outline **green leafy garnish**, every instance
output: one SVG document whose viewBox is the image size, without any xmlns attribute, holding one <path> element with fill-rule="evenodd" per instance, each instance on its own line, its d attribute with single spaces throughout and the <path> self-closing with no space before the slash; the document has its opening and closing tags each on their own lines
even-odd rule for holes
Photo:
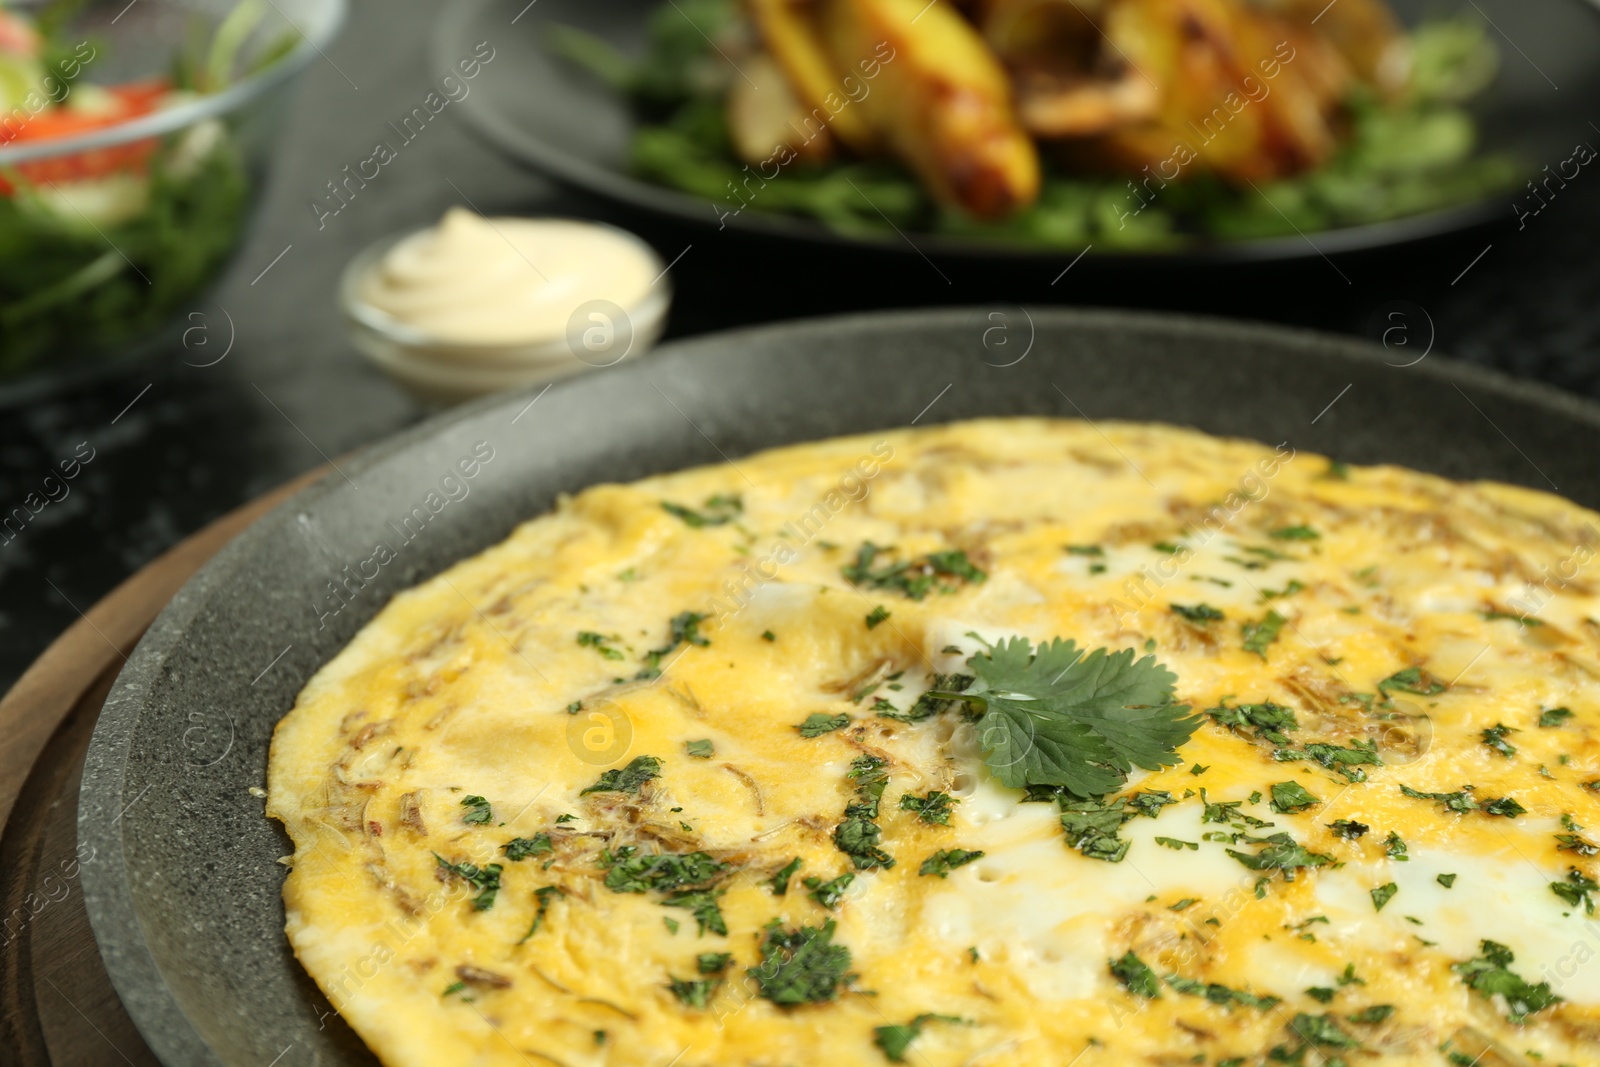
<svg viewBox="0 0 1600 1067">
<path fill-rule="evenodd" d="M 789 883 L 794 874 L 799 870 L 802 864 L 802 859 L 798 855 L 772 876 L 770 883 L 774 896 L 782 896 L 786 894 Z"/>
<path fill-rule="evenodd" d="M 846 872 L 831 880 L 825 881 L 815 876 L 804 878 L 804 883 L 810 891 L 808 895 L 821 906 L 829 910 L 835 909 L 856 876 L 853 872 Z"/>
<path fill-rule="evenodd" d="M 844 712 L 834 715 L 818 712 L 810 715 L 796 728 L 802 737 L 809 739 L 843 728 L 851 722 L 850 716 Z"/>
<path fill-rule="evenodd" d="M 1299 726 L 1295 713 L 1292 709 L 1269 702 L 1250 704 L 1243 704 L 1231 707 L 1225 704 L 1207 709 L 1206 713 L 1214 722 L 1231 730 L 1240 730 L 1246 727 L 1255 727 L 1257 737 L 1278 744 L 1290 744 L 1285 731 L 1297 730 Z"/>
<path fill-rule="evenodd" d="M 1130 847 L 1130 843 L 1120 838 L 1119 831 L 1123 822 L 1132 817 L 1121 808 L 1107 805 L 1097 798 L 1081 800 L 1068 796 L 1062 796 L 1058 798 L 1061 809 L 1061 821 L 1067 845 L 1077 849 L 1086 857 L 1111 862 L 1122 862 Z"/>
<path fill-rule="evenodd" d="M 1348 840 L 1355 840 L 1366 834 L 1371 829 L 1368 825 L 1353 820 L 1341 819 L 1328 824 L 1336 836 Z"/>
<path fill-rule="evenodd" d="M 615 792 L 637 794 L 646 781 L 659 777 L 662 761 L 655 757 L 644 755 L 635 758 L 623 768 L 608 770 L 602 773 L 596 783 L 580 791 L 580 796 L 597 792 Z"/>
<path fill-rule="evenodd" d="M 1487 939 L 1480 942 L 1481 956 L 1451 965 L 1451 969 L 1462 977 L 1470 989 L 1486 997 L 1503 996 L 1507 1005 L 1509 1021 L 1520 1025 L 1527 1017 L 1564 1000 L 1554 993 L 1548 982 L 1531 984 L 1510 970 L 1509 966 L 1514 960 L 1514 953 L 1506 946 Z"/>
<path fill-rule="evenodd" d="M 1110 972 L 1116 978 L 1133 994 L 1149 999 L 1159 999 L 1160 982 L 1155 972 L 1140 960 L 1134 952 L 1130 950 L 1122 958 L 1110 961 Z"/>
<path fill-rule="evenodd" d="M 662 902 L 665 906 L 689 910 L 697 922 L 698 932 L 702 937 L 708 930 L 716 934 L 725 936 L 729 933 L 718 902 L 724 890 L 697 889 L 674 893 L 666 897 Z"/>
<path fill-rule="evenodd" d="M 1570 869 L 1564 881 L 1550 883 L 1550 890 L 1571 907 L 1583 907 L 1588 915 L 1594 915 L 1596 908 L 1592 894 L 1600 890 L 1600 884 L 1574 867 Z"/>
<path fill-rule="evenodd" d="M 439 868 L 465 881 L 477 891 L 472 900 L 473 909 L 481 911 L 491 908 L 501 887 L 500 878 L 503 867 L 498 864 L 488 864 L 481 867 L 466 862 L 453 863 L 434 853 Z"/>
<path fill-rule="evenodd" d="M 1310 541 L 1320 539 L 1320 534 L 1307 525 L 1295 525 L 1275 529 L 1268 534 L 1271 538 L 1281 540 L 1289 540 Z"/>
<path fill-rule="evenodd" d="M 908 1023 L 881 1026 L 874 1029 L 874 1042 L 891 1062 L 904 1062 L 910 1045 L 919 1035 L 926 1024 L 935 1021 L 962 1023 L 966 1021 L 959 1017 L 927 1013 L 917 1016 Z"/>
<path fill-rule="evenodd" d="M 873 609 L 865 618 L 866 627 L 870 630 L 874 628 L 889 618 L 891 614 L 888 610 L 881 605 L 877 605 Z"/>
<path fill-rule="evenodd" d="M 781 1006 L 826 1002 L 835 998 L 839 985 L 848 980 L 852 958 L 848 947 L 831 943 L 837 924 L 831 919 L 819 927 L 804 926 L 791 930 L 784 928 L 779 920 L 774 919 L 767 925 L 761 947 L 761 963 L 747 970 L 757 985 L 759 995 Z"/>
<path fill-rule="evenodd" d="M 728 865 L 703 852 L 680 854 L 640 854 L 635 846 L 630 845 L 601 853 L 600 861 L 608 869 L 603 883 L 613 892 L 642 893 L 649 891 L 666 891 L 707 884 L 728 870 Z"/>
<path fill-rule="evenodd" d="M 666 645 L 648 652 L 645 658 L 645 666 L 635 675 L 636 679 L 645 680 L 659 676 L 661 672 L 660 665 L 662 658 L 683 644 L 705 647 L 710 645 L 710 640 L 698 632 L 699 624 L 710 617 L 706 614 L 686 611 L 673 616 L 669 621 L 670 640 Z"/>
<path fill-rule="evenodd" d="M 902 794 L 899 805 L 902 810 L 914 812 L 922 822 L 931 824 L 948 825 L 952 807 L 958 800 L 938 790 L 931 790 L 924 796 L 920 797 L 910 793 Z"/>
<path fill-rule="evenodd" d="M 1310 1045 L 1340 1048 L 1360 1048 L 1360 1041 L 1344 1032 L 1333 1015 L 1327 1014 L 1316 1016 L 1305 1013 L 1298 1013 L 1293 1019 L 1290 1025 L 1291 1031 L 1303 1041 Z"/>
<path fill-rule="evenodd" d="M 1267 658 L 1267 648 L 1278 639 L 1281 630 L 1288 620 L 1274 610 L 1270 610 L 1261 620 L 1242 624 L 1243 646 L 1245 650 L 1256 654 L 1264 660 Z"/>
<path fill-rule="evenodd" d="M 955 582 L 982 583 L 988 576 L 969 561 L 964 551 L 956 550 L 936 552 L 909 561 L 891 562 L 876 570 L 872 567 L 880 555 L 893 550 L 866 541 L 859 547 L 855 561 L 842 569 L 843 577 L 856 586 L 895 590 L 913 600 L 922 600 L 930 591 L 955 592 Z"/>
<path fill-rule="evenodd" d="M 1276 833 L 1264 838 L 1244 838 L 1248 843 L 1266 845 L 1258 853 L 1251 854 L 1228 848 L 1227 853 L 1249 869 L 1259 871 L 1278 870 L 1282 872 L 1285 881 L 1294 881 L 1298 869 L 1320 867 L 1334 860 L 1332 856 L 1313 852 L 1296 843 L 1287 833 Z"/>
<path fill-rule="evenodd" d="M 1100 648 L 1085 655 L 1074 643 L 1057 638 L 1036 648 L 1020 635 L 994 645 L 970 659 L 975 682 L 963 692 L 938 695 L 962 700 L 981 715 L 977 728 L 990 771 L 1004 784 L 1016 789 L 1029 785 L 1060 785 L 1080 797 L 1102 796 L 1121 787 L 1133 766 L 1155 771 L 1180 762 L 1175 751 L 1190 738 L 1200 719 L 1187 715 L 1188 706 L 1173 704 L 1174 675 L 1150 656 L 1135 661 L 1133 650 L 1110 653 Z"/>
<path fill-rule="evenodd" d="M 559 886 L 552 885 L 542 887 L 535 890 L 536 914 L 528 930 L 523 936 L 518 943 L 525 942 L 534 935 L 543 923 L 552 900 L 559 896 L 565 895 L 565 890 Z"/>
<path fill-rule="evenodd" d="M 1399 889 L 1396 883 L 1390 882 L 1369 891 L 1375 911 L 1381 911 L 1386 904 L 1398 893 Z"/>
<path fill-rule="evenodd" d="M 492 819 L 492 806 L 483 796 L 469 795 L 460 801 L 461 806 L 468 809 L 462 816 L 462 823 L 478 825 L 489 823 Z"/>
<path fill-rule="evenodd" d="M 742 511 L 742 498 L 736 494 L 719 494 L 708 497 L 699 511 L 671 502 L 662 501 L 660 506 L 692 528 L 714 527 L 724 525 L 738 518 Z"/>
<path fill-rule="evenodd" d="M 1505 740 L 1507 734 L 1519 731 L 1498 722 L 1495 726 L 1484 729 L 1481 733 L 1481 738 L 1484 744 L 1509 759 L 1513 758 L 1517 749 Z"/>
<path fill-rule="evenodd" d="M 1542 728 L 1552 728 L 1562 726 L 1567 719 L 1573 718 L 1573 713 L 1566 706 L 1542 710 L 1537 725 Z"/>
<path fill-rule="evenodd" d="M 1274 811 L 1280 813 L 1293 813 L 1305 810 L 1321 803 L 1321 799 L 1312 794 L 1297 782 L 1290 781 L 1271 785 L 1271 806 Z"/>
<path fill-rule="evenodd" d="M 981 858 L 986 854 L 980 850 L 967 850 L 959 848 L 953 848 L 935 852 L 922 862 L 918 874 L 924 876 L 933 875 L 946 879 L 951 871 Z"/>
<path fill-rule="evenodd" d="M 1397 672 L 1379 682 L 1377 687 L 1380 692 L 1386 695 L 1393 690 L 1397 690 L 1418 695 L 1429 696 L 1444 692 L 1447 688 L 1445 683 L 1419 667 L 1412 667 Z"/>
<path fill-rule="evenodd" d="M 515 862 L 536 855 L 553 851 L 553 846 L 550 834 L 541 832 L 530 838 L 516 838 L 503 845 L 502 849 L 508 860 Z"/>
<path fill-rule="evenodd" d="M 714 743 L 708 739 L 685 741 L 685 751 L 688 756 L 696 758 L 711 759 L 715 754 Z"/>
<path fill-rule="evenodd" d="M 1282 1000 L 1274 995 L 1256 995 L 1245 991 L 1235 990 L 1218 983 L 1207 983 L 1175 974 L 1165 976 L 1166 983 L 1176 991 L 1185 995 L 1202 997 L 1212 1003 L 1229 1007 L 1244 1006 L 1266 1011 L 1277 1006 Z"/>
<path fill-rule="evenodd" d="M 606 660 L 621 660 L 625 657 L 621 651 L 610 646 L 611 642 L 619 639 L 614 636 L 609 636 L 591 631 L 580 631 L 577 635 L 578 646 L 594 648 Z"/>
<path fill-rule="evenodd" d="M 670 978 L 668 985 L 669 990 L 686 1006 L 695 1009 L 706 1009 L 714 992 L 722 982 L 716 978 L 695 980 L 675 978 Z"/>
<path fill-rule="evenodd" d="M 1174 603 L 1170 605 L 1170 610 L 1188 621 L 1199 624 L 1225 619 L 1223 612 L 1205 603 L 1189 606 Z"/>
<path fill-rule="evenodd" d="M 698 972 L 703 975 L 717 974 L 726 970 L 731 964 L 734 958 L 732 954 L 727 952 L 701 953 L 697 958 L 697 964 Z"/>
</svg>

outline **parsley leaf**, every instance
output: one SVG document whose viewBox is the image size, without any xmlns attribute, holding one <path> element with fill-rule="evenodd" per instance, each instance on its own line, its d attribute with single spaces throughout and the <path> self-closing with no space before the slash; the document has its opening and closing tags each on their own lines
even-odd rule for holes
<svg viewBox="0 0 1600 1067">
<path fill-rule="evenodd" d="M 1386 697 L 1391 690 L 1396 690 L 1426 696 L 1436 695 L 1445 691 L 1447 687 L 1445 683 L 1418 667 L 1412 667 L 1397 672 L 1379 682 L 1377 687 Z"/>
<path fill-rule="evenodd" d="M 1498 722 L 1495 726 L 1482 730 L 1481 737 L 1484 744 L 1508 759 L 1513 758 L 1517 749 L 1505 740 L 1507 734 L 1519 731 Z"/>
<path fill-rule="evenodd" d="M 1346 1048 L 1360 1048 L 1360 1041 L 1344 1032 L 1332 1014 L 1316 1016 L 1305 1013 L 1298 1013 L 1291 1022 L 1290 1028 L 1295 1035 L 1308 1044 L 1325 1047 Z"/>
<path fill-rule="evenodd" d="M 910 793 L 902 794 L 899 803 L 900 809 L 916 813 L 921 822 L 931 824 L 948 825 L 952 807 L 958 800 L 938 790 L 931 790 L 923 798 Z"/>
<path fill-rule="evenodd" d="M 802 737 L 809 739 L 843 728 L 851 722 L 850 716 L 844 712 L 834 715 L 818 712 L 810 715 L 796 728 Z"/>
<path fill-rule="evenodd" d="M 539 833 L 530 838 L 516 838 L 503 845 L 502 849 L 508 860 L 515 862 L 536 855 L 553 851 L 552 841 L 548 833 Z"/>
<path fill-rule="evenodd" d="M 1271 809 L 1279 814 L 1299 812 L 1322 803 L 1321 799 L 1312 794 L 1297 782 L 1291 781 L 1273 784 L 1271 788 Z"/>
<path fill-rule="evenodd" d="M 635 846 L 623 846 L 614 852 L 606 851 L 600 854 L 601 863 L 608 868 L 603 883 L 614 892 L 642 893 L 652 890 L 665 891 L 703 885 L 718 877 L 729 868 L 703 851 L 684 854 L 639 854 Z"/>
<path fill-rule="evenodd" d="M 855 878 L 855 873 L 847 872 L 825 883 L 820 877 L 810 876 L 803 880 L 809 891 L 808 896 L 825 909 L 834 910 Z"/>
<path fill-rule="evenodd" d="M 580 791 L 580 796 L 596 792 L 616 792 L 637 794 L 644 783 L 659 776 L 662 761 L 655 757 L 645 755 L 634 758 L 625 768 L 608 770 L 602 773 L 596 783 Z"/>
<path fill-rule="evenodd" d="M 967 850 L 959 848 L 953 848 L 936 852 L 923 861 L 919 869 L 919 875 L 934 875 L 946 879 L 951 871 L 981 858 L 986 854 L 980 850 Z"/>
<path fill-rule="evenodd" d="M 621 661 L 624 657 L 621 651 L 610 646 L 609 642 L 618 639 L 590 631 L 580 631 L 577 635 L 578 646 L 594 648 L 604 659 Z"/>
<path fill-rule="evenodd" d="M 1312 528 L 1302 524 L 1275 529 L 1269 533 L 1269 537 L 1280 540 L 1291 540 L 1308 541 L 1320 539 L 1320 534 Z"/>
<path fill-rule="evenodd" d="M 717 900 L 724 894 L 725 890 L 697 889 L 674 893 L 666 897 L 662 902 L 665 906 L 689 910 L 697 922 L 698 933 L 702 936 L 709 930 L 715 934 L 727 936 L 728 930 Z"/>
<path fill-rule="evenodd" d="M 928 1022 L 937 1021 L 956 1023 L 962 1023 L 966 1021 L 958 1017 L 934 1014 L 923 1014 L 917 1016 L 908 1023 L 883 1026 L 874 1029 L 874 1042 L 891 1062 L 904 1062 L 911 1042 L 919 1036 L 922 1029 Z"/>
<path fill-rule="evenodd" d="M 831 919 L 819 927 L 800 927 L 793 930 L 785 929 L 779 920 L 775 919 L 767 925 L 761 947 L 761 963 L 747 970 L 758 986 L 758 994 L 776 1004 L 786 1006 L 830 1001 L 835 998 L 839 985 L 848 980 L 852 957 L 848 947 L 831 943 L 837 924 Z"/>
<path fill-rule="evenodd" d="M 1369 891 L 1375 911 L 1381 911 L 1386 904 L 1398 893 L 1399 889 L 1396 883 L 1390 882 Z"/>
<path fill-rule="evenodd" d="M 696 1009 L 706 1009 L 711 998 L 717 988 L 721 983 L 721 979 L 716 978 L 695 980 L 671 978 L 668 984 L 670 991 L 683 1003 L 688 1007 Z"/>
<path fill-rule="evenodd" d="M 1333 861 L 1334 857 L 1309 851 L 1297 843 L 1286 833 L 1276 833 L 1264 838 L 1246 838 L 1247 843 L 1267 845 L 1254 855 L 1229 848 L 1228 853 L 1249 869 L 1258 871 L 1281 870 L 1286 881 L 1293 881 L 1297 870 L 1301 868 L 1316 868 Z"/>
<path fill-rule="evenodd" d="M 715 751 L 713 742 L 708 739 L 685 741 L 685 750 L 687 755 L 691 757 L 707 759 L 714 757 Z"/>
<path fill-rule="evenodd" d="M 1508 969 L 1515 955 L 1507 946 L 1485 939 L 1480 944 L 1482 956 L 1454 964 L 1452 968 L 1473 991 L 1490 998 L 1499 995 L 1505 998 L 1508 1008 L 1508 1019 L 1520 1025 L 1527 1017 L 1564 1000 L 1553 992 L 1548 982 L 1532 984 Z"/>
<path fill-rule="evenodd" d="M 697 968 L 699 973 L 703 975 L 717 974 L 727 969 L 731 964 L 734 958 L 732 954 L 727 952 L 701 953 L 697 958 Z"/>
<path fill-rule="evenodd" d="M 1551 891 L 1570 906 L 1575 908 L 1582 905 L 1588 915 L 1594 915 L 1596 910 L 1595 902 L 1591 894 L 1600 890 L 1600 884 L 1574 867 L 1569 869 L 1565 882 L 1550 882 Z"/>
<path fill-rule="evenodd" d="M 1150 656 L 1135 661 L 1132 649 L 1111 653 L 1101 648 L 1085 654 L 1072 642 L 1056 639 L 1036 647 L 1020 635 L 994 645 L 970 659 L 975 684 L 961 692 L 937 694 L 962 699 L 980 713 L 979 735 L 990 770 L 1006 786 L 1061 785 L 1079 797 L 1102 796 L 1121 787 L 1133 765 L 1154 771 L 1180 762 L 1175 751 L 1190 738 L 1200 719 L 1186 715 L 1189 706 L 1173 704 L 1174 675 Z"/>
<path fill-rule="evenodd" d="M 1135 953 L 1131 950 L 1121 958 L 1110 962 L 1110 972 L 1116 978 L 1132 993 L 1148 999 L 1158 999 L 1160 983 L 1156 973 L 1139 959 Z"/>
<path fill-rule="evenodd" d="M 1573 717 L 1573 713 L 1566 706 L 1542 710 L 1537 725 L 1542 728 L 1552 728 L 1561 726 L 1568 719 Z"/>
<path fill-rule="evenodd" d="M 1348 840 L 1356 840 L 1370 831 L 1370 826 L 1353 820 L 1341 819 L 1328 824 L 1336 836 Z"/>
<path fill-rule="evenodd" d="M 519 944 L 526 941 L 533 936 L 541 926 L 545 918 L 552 900 L 556 897 L 565 895 L 565 891 L 561 886 L 551 885 L 538 888 L 534 894 L 537 906 L 536 914 L 526 934 L 520 939 Z"/>
<path fill-rule="evenodd" d="M 742 498 L 736 494 L 717 494 L 706 499 L 700 512 L 672 502 L 662 501 L 661 508 L 678 518 L 691 528 L 699 528 L 720 526 L 731 522 L 742 513 Z"/>
<path fill-rule="evenodd" d="M 1224 613 L 1208 604 L 1202 603 L 1192 606 L 1180 605 L 1175 603 L 1170 605 L 1171 611 L 1190 622 L 1200 624 L 1225 619 Z"/>
<path fill-rule="evenodd" d="M 489 864 L 481 867 L 468 863 L 452 863 L 434 853 L 439 868 L 462 879 L 478 892 L 472 899 L 473 910 L 486 911 L 492 906 L 501 887 L 500 878 L 503 867 L 498 864 Z"/>
<path fill-rule="evenodd" d="M 492 810 L 490 802 L 481 796 L 473 795 L 463 798 L 460 802 L 461 806 L 469 810 L 462 815 L 462 822 L 469 824 L 488 824 L 492 819 Z"/>
<path fill-rule="evenodd" d="M 797 856 L 773 875 L 769 882 L 774 896 L 782 896 L 786 894 L 789 882 L 793 876 L 800 868 L 803 860 Z"/>
<path fill-rule="evenodd" d="M 890 617 L 891 613 L 881 605 L 876 605 L 870 613 L 865 616 L 865 621 L 866 627 L 870 630 L 875 628 Z"/>
<path fill-rule="evenodd" d="M 1288 620 L 1274 610 L 1270 610 L 1261 620 L 1242 624 L 1243 646 L 1246 651 L 1253 652 L 1265 660 L 1267 656 L 1267 648 L 1278 639 L 1281 630 Z"/>
</svg>

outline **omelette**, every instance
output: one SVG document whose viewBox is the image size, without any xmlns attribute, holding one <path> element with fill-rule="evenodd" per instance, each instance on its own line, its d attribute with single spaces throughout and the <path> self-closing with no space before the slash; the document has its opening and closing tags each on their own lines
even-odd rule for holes
<svg viewBox="0 0 1600 1067">
<path fill-rule="evenodd" d="M 1008 1065 L 1585 1065 L 1600 1062 L 1600 590 L 1592 572 L 1600 517 L 1550 494 L 1486 482 L 1462 484 L 1396 467 L 1355 467 L 1276 446 L 1145 424 L 1003 418 L 829 440 L 567 496 L 499 544 L 396 597 L 309 682 L 275 732 L 266 807 L 295 841 L 284 889 L 289 942 L 334 1008 L 389 1067 L 456 1065 Z"/>
</svg>

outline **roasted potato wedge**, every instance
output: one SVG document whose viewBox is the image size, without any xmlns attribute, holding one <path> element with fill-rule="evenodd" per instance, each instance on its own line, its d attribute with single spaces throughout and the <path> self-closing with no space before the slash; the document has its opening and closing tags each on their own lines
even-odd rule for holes
<svg viewBox="0 0 1600 1067">
<path fill-rule="evenodd" d="M 768 54 L 757 53 L 740 60 L 743 77 L 732 80 L 727 99 L 728 128 L 734 149 L 741 161 L 755 166 L 773 159 L 786 145 L 793 154 L 793 159 L 815 163 L 827 161 L 834 153 L 833 138 L 826 127 L 817 127 L 809 111 L 795 94 L 785 73 Z"/>
<path fill-rule="evenodd" d="M 866 118 L 851 103 L 847 76 L 859 82 L 859 72 L 853 67 L 840 67 L 830 54 L 820 22 L 820 0 L 747 0 L 749 11 L 766 49 L 786 76 L 793 96 L 802 104 L 802 136 L 823 129 L 858 153 L 868 154 L 877 147 L 877 139 Z"/>
<path fill-rule="evenodd" d="M 1005 71 L 974 28 L 951 4 L 921 0 L 822 0 L 823 28 L 836 69 L 855 71 L 876 60 L 875 75 L 862 83 L 865 90 L 855 106 L 885 145 L 920 177 L 935 199 L 981 218 L 999 218 L 1035 201 L 1041 180 L 1037 149 L 1022 128 L 1013 107 L 1011 86 Z"/>
</svg>

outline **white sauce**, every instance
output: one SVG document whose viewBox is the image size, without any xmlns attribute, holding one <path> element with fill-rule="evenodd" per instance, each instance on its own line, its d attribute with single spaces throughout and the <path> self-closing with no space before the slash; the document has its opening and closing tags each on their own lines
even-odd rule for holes
<svg viewBox="0 0 1600 1067">
<path fill-rule="evenodd" d="M 648 249 L 632 237 L 592 223 L 555 219 L 483 218 L 464 209 L 452 208 L 436 227 L 405 238 L 392 247 L 359 283 L 360 297 L 371 306 L 441 342 L 510 346 L 562 338 L 575 312 L 585 303 L 605 299 L 626 311 L 637 307 L 648 293 L 660 266 Z"/>
</svg>

